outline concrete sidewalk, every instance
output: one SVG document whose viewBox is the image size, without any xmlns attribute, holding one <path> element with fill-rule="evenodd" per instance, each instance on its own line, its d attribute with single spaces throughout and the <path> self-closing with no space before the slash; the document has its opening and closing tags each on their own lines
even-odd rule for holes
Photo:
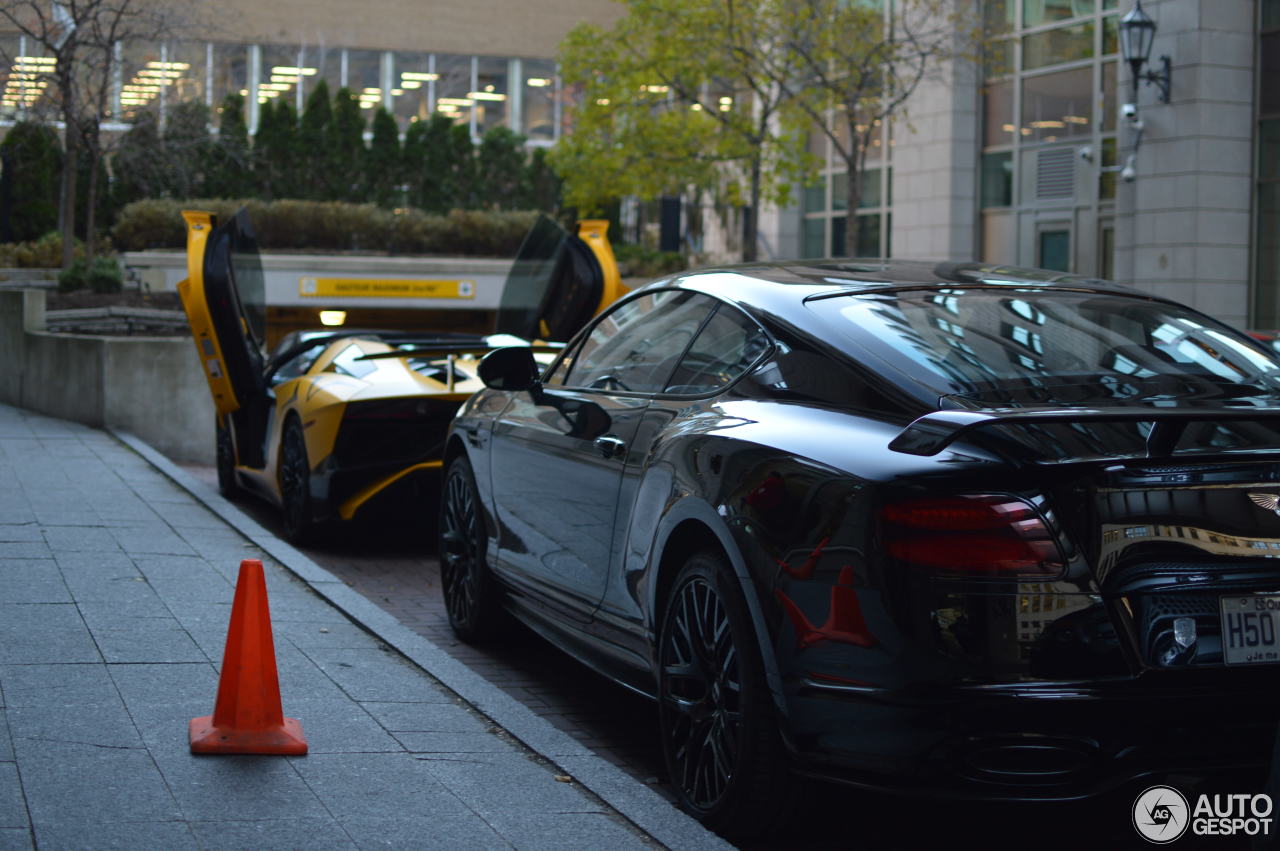
<svg viewBox="0 0 1280 851">
<path fill-rule="evenodd" d="M 559 848 L 726 847 L 665 801 L 509 699 L 253 523 L 227 525 L 235 509 L 190 482 L 142 445 L 130 446 L 103 432 L 0 405 L 0 848 Z M 261 558 L 266 567 L 285 715 L 300 719 L 311 749 L 305 757 L 193 756 L 188 752 L 187 721 L 212 712 L 236 576 L 243 558 Z"/>
</svg>

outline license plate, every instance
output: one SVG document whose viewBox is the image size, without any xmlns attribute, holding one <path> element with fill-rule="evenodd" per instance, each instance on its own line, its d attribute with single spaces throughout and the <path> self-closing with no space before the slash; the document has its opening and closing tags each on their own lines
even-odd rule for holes
<svg viewBox="0 0 1280 851">
<path fill-rule="evenodd" d="M 1280 593 L 1270 593 L 1235 596 L 1221 596 L 1220 601 L 1223 657 L 1226 664 L 1247 664 L 1280 662 Z"/>
</svg>

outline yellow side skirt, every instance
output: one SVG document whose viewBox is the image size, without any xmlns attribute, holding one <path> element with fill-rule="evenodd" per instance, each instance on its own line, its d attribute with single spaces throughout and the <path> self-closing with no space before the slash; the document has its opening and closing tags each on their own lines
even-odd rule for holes
<svg viewBox="0 0 1280 851">
<path fill-rule="evenodd" d="M 416 472 L 432 469 L 440 469 L 443 464 L 442 460 L 436 459 L 411 466 L 367 485 L 341 504 L 338 513 L 343 520 L 350 520 L 365 503 L 378 493 L 406 476 Z"/>
</svg>

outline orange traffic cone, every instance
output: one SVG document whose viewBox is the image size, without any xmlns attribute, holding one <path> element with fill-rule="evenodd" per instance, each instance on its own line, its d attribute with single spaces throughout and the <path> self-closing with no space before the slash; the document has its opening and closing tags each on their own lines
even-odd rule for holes
<svg viewBox="0 0 1280 851">
<path fill-rule="evenodd" d="M 298 719 L 283 717 L 263 566 L 259 559 L 245 559 L 241 563 L 234 600 L 214 714 L 192 719 L 189 726 L 190 750 L 197 754 L 263 754 L 304 755 L 308 747 Z"/>
</svg>

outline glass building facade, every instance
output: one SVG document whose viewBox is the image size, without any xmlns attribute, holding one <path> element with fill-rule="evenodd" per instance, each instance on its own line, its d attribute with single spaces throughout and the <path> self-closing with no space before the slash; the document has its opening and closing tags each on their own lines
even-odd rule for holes
<svg viewBox="0 0 1280 851">
<path fill-rule="evenodd" d="M 1118 0 L 988 0 L 984 5 L 985 28 L 991 40 L 985 50 L 981 96 L 979 187 L 981 259 L 1008 263 L 1012 257 L 1043 268 L 1112 277 L 1114 258 L 1114 210 L 1119 167 L 1117 135 Z M 1096 168 L 1077 168 L 1081 150 Z"/>
<path fill-rule="evenodd" d="M 1258 96 L 1255 164 L 1256 186 L 1256 221 L 1254 325 L 1270 329 L 1280 328 L 1280 0 L 1264 0 L 1259 4 L 1258 79 Z"/>
<path fill-rule="evenodd" d="M 196 100 L 218 110 L 228 94 L 238 93 L 245 98 L 245 117 L 251 132 L 256 131 L 261 105 L 284 98 L 300 114 L 311 91 L 324 79 L 332 93 L 345 86 L 355 93 L 362 111 L 384 106 L 395 116 L 402 130 L 436 112 L 468 125 L 476 138 L 492 127 L 505 126 L 526 136 L 531 144 L 551 144 L 561 133 L 561 92 L 554 61 L 548 59 L 219 42 L 179 42 L 154 45 L 126 44 L 117 52 L 108 114 L 118 126 L 128 125 L 141 110 L 158 110 L 162 121 L 174 104 Z M 0 127 L 18 120 L 48 103 L 46 74 L 53 61 L 28 48 L 23 38 L 0 35 L 0 55 L 14 58 L 0 72 Z"/>
<path fill-rule="evenodd" d="M 820 177 L 816 184 L 801 188 L 802 223 L 800 236 L 802 256 L 812 258 L 843 256 L 848 216 L 848 173 L 842 160 L 833 150 L 834 146 L 826 134 L 815 130 L 809 137 L 809 151 L 821 162 Z M 890 164 L 892 144 L 888 129 L 883 126 L 877 131 L 867 152 L 858 216 L 860 226 L 856 256 L 882 259 L 891 255 L 892 168 Z"/>
</svg>

